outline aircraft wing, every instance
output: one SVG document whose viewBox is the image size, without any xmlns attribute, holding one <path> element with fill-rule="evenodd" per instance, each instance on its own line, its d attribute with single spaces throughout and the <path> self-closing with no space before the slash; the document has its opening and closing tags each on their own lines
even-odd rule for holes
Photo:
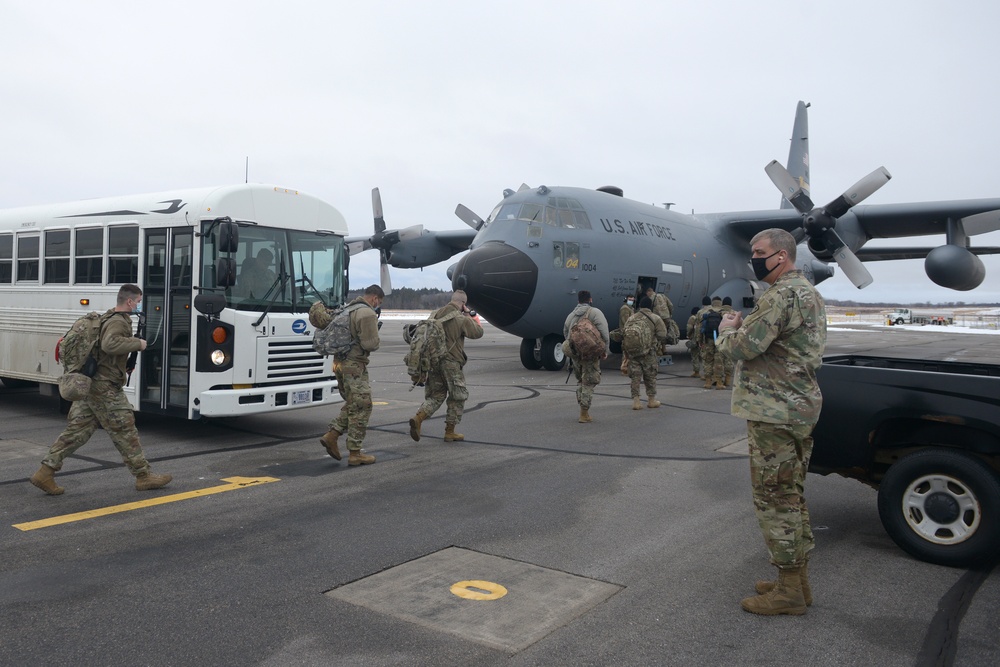
<svg viewBox="0 0 1000 667">
<path fill-rule="evenodd" d="M 935 247 L 910 248 L 896 247 L 865 247 L 854 252 L 861 261 L 882 261 L 908 259 L 924 259 Z M 968 248 L 969 252 L 978 255 L 987 255 L 1000 254 L 1000 247 L 992 246 L 988 247 L 978 247 Z"/>
<path fill-rule="evenodd" d="M 462 229 L 458 230 L 448 230 L 433 232 L 435 237 L 438 242 L 460 251 L 466 250 L 476 236 L 477 231 L 473 229 Z"/>
</svg>

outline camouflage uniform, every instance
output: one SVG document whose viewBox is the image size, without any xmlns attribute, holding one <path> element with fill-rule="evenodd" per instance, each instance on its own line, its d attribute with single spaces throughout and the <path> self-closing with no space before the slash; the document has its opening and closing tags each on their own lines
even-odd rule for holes
<svg viewBox="0 0 1000 667">
<path fill-rule="evenodd" d="M 577 383 L 576 395 L 578 403 L 583 410 L 589 410 L 592 403 L 594 389 L 601 381 L 600 359 L 588 360 L 582 360 L 574 354 L 572 347 L 568 345 L 569 333 L 572 328 L 581 318 L 585 317 L 591 320 L 598 330 L 606 347 L 610 341 L 608 324 L 606 318 L 600 310 L 587 303 L 577 304 L 575 309 L 568 315 L 564 325 L 563 335 L 566 340 L 564 351 L 568 350 L 572 360 L 574 373 Z"/>
<path fill-rule="evenodd" d="M 716 354 L 722 358 L 724 375 L 724 381 L 727 387 L 731 384 L 734 368 L 734 360 L 727 354 L 723 353 L 717 349 Z M 734 313 L 735 311 L 731 305 L 723 303 L 720 310 L 724 318 L 727 313 Z"/>
<path fill-rule="evenodd" d="M 781 275 L 760 298 L 755 308 L 738 329 L 729 328 L 722 331 L 718 340 L 719 348 L 738 362 L 732 402 L 732 414 L 747 419 L 751 462 L 751 477 L 756 514 L 773 564 L 782 569 L 794 569 L 804 565 L 814 544 L 803 488 L 813 444 L 811 433 L 819 417 L 822 400 L 815 374 L 821 363 L 826 341 L 825 307 L 822 298 L 801 272 L 793 270 Z"/>
<path fill-rule="evenodd" d="M 623 331 L 626 323 L 631 316 L 635 313 L 635 309 L 633 305 L 629 305 L 626 301 L 619 309 L 619 318 L 618 327 L 619 331 Z M 623 375 L 628 375 L 628 356 L 623 349 L 622 354 L 621 371 Z"/>
<path fill-rule="evenodd" d="M 721 308 L 721 299 L 713 299 L 710 306 L 702 308 L 699 312 L 699 332 L 701 347 L 702 371 L 702 377 L 706 382 L 705 386 L 709 388 L 713 382 L 724 386 L 725 373 L 723 360 L 724 355 L 717 353 L 717 342 L 709 335 L 700 334 L 701 316 L 710 311 L 720 312 Z"/>
<path fill-rule="evenodd" d="M 647 326 L 652 326 L 654 331 L 652 347 L 644 355 L 630 357 L 629 368 L 631 398 L 636 399 L 640 397 L 640 384 L 644 384 L 648 401 L 656 398 L 656 380 L 660 350 L 666 338 L 666 326 L 661 318 L 647 308 L 641 308 L 632 318 L 642 318 Z"/>
<path fill-rule="evenodd" d="M 449 351 L 441 361 L 439 367 L 430 369 L 425 386 L 425 399 L 419 409 L 428 419 L 447 400 L 446 424 L 455 427 L 460 423 L 463 415 L 464 405 L 469 396 L 464 376 L 463 368 L 467 361 L 467 356 L 464 351 L 464 339 L 480 339 L 484 334 L 483 328 L 470 316 L 461 315 L 444 322 L 443 326 Z M 437 310 L 431 317 L 435 319 L 440 319 L 453 312 L 460 310 L 459 306 L 452 302 Z"/>
<path fill-rule="evenodd" d="M 335 356 L 333 366 L 338 382 L 338 388 L 344 403 L 338 416 L 330 422 L 328 429 L 339 433 L 346 433 L 348 451 L 360 451 L 366 434 L 367 426 L 372 410 L 372 396 L 367 367 L 371 353 L 379 348 L 380 341 L 375 310 L 362 297 L 358 297 L 348 305 L 364 304 L 350 312 L 350 330 L 353 343 L 351 349 L 343 356 Z"/>
<path fill-rule="evenodd" d="M 697 314 L 693 314 L 689 317 L 686 328 L 687 340 L 686 346 L 690 350 L 692 366 L 692 376 L 700 376 L 702 370 L 701 349 L 698 341 L 699 329 L 699 322 Z"/>
<path fill-rule="evenodd" d="M 673 304 L 665 294 L 655 292 L 652 298 L 653 302 L 652 312 L 661 318 L 667 328 L 667 336 L 661 348 L 663 354 L 667 354 L 666 344 L 675 344 L 679 335 L 679 329 L 676 324 L 672 319 Z"/>
<path fill-rule="evenodd" d="M 67 428 L 60 434 L 41 463 L 57 471 L 61 469 L 63 461 L 86 443 L 100 424 L 108 434 L 131 473 L 136 476 L 149 472 L 149 466 L 141 448 L 133 410 L 123 391 L 127 376 L 125 366 L 130 352 L 141 350 L 141 339 L 133 337 L 130 313 L 112 309 L 103 314 L 98 367 L 93 379 L 89 395 L 83 400 L 73 402 L 69 412 Z"/>
</svg>

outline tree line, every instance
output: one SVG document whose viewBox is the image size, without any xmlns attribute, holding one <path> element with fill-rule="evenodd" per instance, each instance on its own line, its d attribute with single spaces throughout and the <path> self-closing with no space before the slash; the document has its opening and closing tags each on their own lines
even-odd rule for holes
<svg viewBox="0 0 1000 667">
<path fill-rule="evenodd" d="M 450 301 L 452 291 L 445 291 L 435 288 L 425 288 L 415 289 L 404 287 L 400 288 L 394 288 L 391 294 L 387 294 L 381 307 L 386 310 L 435 310 L 444 306 Z M 348 291 L 348 302 L 364 294 L 362 289 Z"/>
</svg>

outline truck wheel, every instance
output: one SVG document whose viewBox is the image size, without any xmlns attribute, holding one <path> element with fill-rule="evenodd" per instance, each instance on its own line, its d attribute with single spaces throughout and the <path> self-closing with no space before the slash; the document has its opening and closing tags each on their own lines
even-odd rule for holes
<svg viewBox="0 0 1000 667">
<path fill-rule="evenodd" d="M 558 371 L 564 369 L 566 362 L 566 358 L 562 348 L 563 338 L 557 334 L 549 334 L 542 339 L 541 348 L 540 352 L 542 365 L 548 370 L 553 371 Z"/>
<path fill-rule="evenodd" d="M 525 338 L 521 340 L 520 349 L 520 359 L 523 366 L 529 370 L 537 370 L 541 367 L 541 363 L 535 353 L 535 339 Z"/>
<path fill-rule="evenodd" d="M 927 449 L 905 456 L 889 468 L 880 485 L 878 496 L 879 515 L 885 529 L 897 545 L 916 558 L 941 565 L 967 567 L 989 560 L 1000 554 L 1000 479 L 988 465 L 974 456 L 945 449 Z"/>
<path fill-rule="evenodd" d="M 904 322 L 903 318 L 898 318 L 895 320 L 895 324 L 898 325 L 902 325 Z"/>
</svg>

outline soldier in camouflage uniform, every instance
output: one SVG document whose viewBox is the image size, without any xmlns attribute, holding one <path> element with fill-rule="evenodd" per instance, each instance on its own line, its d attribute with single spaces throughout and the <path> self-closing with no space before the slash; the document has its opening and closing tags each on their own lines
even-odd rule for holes
<svg viewBox="0 0 1000 667">
<path fill-rule="evenodd" d="M 329 423 L 328 432 L 319 440 L 333 459 L 341 460 L 342 456 L 338 447 L 338 436 L 347 433 L 348 465 L 355 466 L 375 463 L 376 457 L 362 453 L 362 443 L 365 437 L 368 423 L 372 410 L 371 388 L 367 368 L 371 352 L 377 350 L 380 345 L 376 310 L 384 299 L 384 292 L 380 286 L 373 284 L 366 289 L 363 295 L 352 301 L 348 306 L 359 304 L 350 314 L 351 349 L 344 355 L 335 355 L 333 365 L 337 378 L 339 391 L 344 401 L 339 415 Z"/>
<path fill-rule="evenodd" d="M 723 353 L 717 349 L 715 353 L 722 358 L 724 374 L 724 383 L 726 387 L 730 387 L 734 368 L 734 360 L 728 355 Z M 732 298 L 728 296 L 722 299 L 721 313 L 723 317 L 728 313 L 736 312 L 732 306 Z"/>
<path fill-rule="evenodd" d="M 698 314 L 699 310 L 697 307 L 692 307 L 690 316 L 687 323 L 686 328 L 687 341 L 686 345 L 691 355 L 692 369 L 691 377 L 700 377 L 702 365 L 700 351 L 700 346 L 698 342 L 699 326 Z"/>
<path fill-rule="evenodd" d="M 702 366 L 702 376 L 705 381 L 704 388 L 708 389 L 715 385 L 716 389 L 725 389 L 725 375 L 723 359 L 723 355 L 717 354 L 716 343 L 711 334 L 700 334 Z M 719 296 L 713 296 L 708 307 L 703 307 L 700 312 L 702 316 L 709 311 L 721 312 L 722 300 Z"/>
<path fill-rule="evenodd" d="M 651 311 L 662 319 L 667 329 L 667 337 L 664 343 L 661 347 L 661 354 L 668 354 L 667 344 L 676 344 L 680 333 L 676 323 L 672 320 L 673 305 L 670 299 L 663 293 L 658 293 L 651 287 L 647 287 L 646 294 L 651 300 L 652 304 Z"/>
<path fill-rule="evenodd" d="M 101 318 L 100 339 L 97 350 L 98 365 L 87 398 L 73 402 L 68 415 L 68 426 L 58 437 L 36 473 L 30 479 L 31 483 L 50 495 L 59 495 L 65 491 L 54 482 L 54 473 L 62 468 L 63 461 L 86 443 L 100 424 L 108 434 L 129 470 L 136 477 L 135 486 L 137 490 L 150 490 L 163 487 L 171 481 L 171 475 L 153 475 L 141 447 L 133 410 L 124 393 L 123 387 L 127 379 L 126 364 L 130 352 L 145 350 L 146 340 L 133 336 L 130 312 L 138 309 L 142 299 L 142 290 L 135 284 L 125 284 L 119 290 L 115 309 L 108 310 Z"/>
<path fill-rule="evenodd" d="M 628 320 L 635 312 L 635 296 L 629 295 L 619 310 L 619 318 L 618 327 L 619 331 L 623 330 L 625 325 Z M 623 375 L 628 376 L 628 355 L 622 350 L 622 360 L 620 370 Z"/>
<path fill-rule="evenodd" d="M 644 384 L 647 397 L 647 408 L 658 408 L 662 404 L 656 398 L 656 381 L 660 351 L 666 339 L 667 331 L 663 320 L 651 310 L 652 300 L 647 296 L 640 300 L 640 309 L 631 319 L 641 319 L 644 325 L 653 327 L 652 345 L 646 354 L 630 356 L 629 364 L 630 388 L 633 403 L 632 409 L 637 410 L 642 409 L 640 394 L 640 384 Z"/>
<path fill-rule="evenodd" d="M 571 357 L 573 370 L 577 383 L 576 395 L 580 410 L 579 423 L 588 423 L 592 421 L 589 411 L 592 403 L 594 389 L 601 381 L 600 361 L 608 356 L 606 350 L 600 359 L 584 360 L 578 357 L 569 342 L 570 331 L 579 320 L 585 317 L 591 321 L 599 332 L 606 348 L 610 340 L 608 323 L 603 313 L 592 305 L 591 292 L 582 289 L 578 293 L 578 304 L 565 319 L 563 351 Z"/>
<path fill-rule="evenodd" d="M 751 241 L 753 270 L 758 279 L 770 284 L 745 322 L 739 312 L 727 315 L 720 326 L 719 348 L 737 361 L 735 385 L 732 400 L 732 415 L 747 419 L 753 494 L 756 515 L 773 563 L 778 569 L 778 581 L 757 581 L 756 588 L 759 595 L 742 600 L 743 609 L 757 614 L 804 614 L 812 599 L 807 573 L 808 559 L 814 544 L 803 488 L 813 444 L 811 433 L 819 417 L 822 399 L 816 378 L 826 343 L 826 321 L 824 301 L 811 283 L 795 268 L 796 244 L 793 236 L 784 230 L 770 229 L 757 234 Z"/>
<path fill-rule="evenodd" d="M 431 417 L 447 399 L 444 442 L 464 441 L 464 435 L 455 430 L 463 415 L 464 405 L 469 396 L 463 370 L 468 358 L 464 351 L 464 339 L 480 339 L 484 334 L 484 330 L 472 316 L 467 306 L 467 294 L 462 290 L 456 290 L 449 303 L 435 312 L 431 317 L 439 320 L 452 313 L 462 313 L 457 317 L 453 317 L 443 324 L 448 352 L 441 361 L 439 367 L 430 369 L 425 386 L 425 399 L 415 416 L 409 421 L 411 438 L 418 442 L 420 438 L 420 429 L 422 422 Z"/>
</svg>

